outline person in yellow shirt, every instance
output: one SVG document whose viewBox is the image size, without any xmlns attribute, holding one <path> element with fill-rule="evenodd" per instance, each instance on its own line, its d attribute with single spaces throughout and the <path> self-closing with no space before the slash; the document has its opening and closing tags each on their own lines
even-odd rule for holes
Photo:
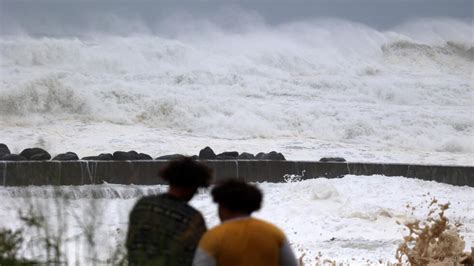
<svg viewBox="0 0 474 266">
<path fill-rule="evenodd" d="M 251 217 L 251 213 L 261 208 L 262 197 L 262 193 L 256 186 L 248 184 L 242 181 L 232 179 L 223 182 L 217 185 L 213 188 L 211 193 L 214 201 L 218 204 L 218 214 L 222 223 L 205 233 L 202 237 L 198 245 L 193 262 L 193 266 L 298 266 L 297 261 L 287 239 L 282 231 L 271 223 Z"/>
</svg>

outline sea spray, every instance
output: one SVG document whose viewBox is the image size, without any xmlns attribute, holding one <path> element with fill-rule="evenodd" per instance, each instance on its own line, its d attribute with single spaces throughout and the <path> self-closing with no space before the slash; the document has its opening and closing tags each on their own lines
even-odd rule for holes
<svg viewBox="0 0 474 266">
<path fill-rule="evenodd" d="M 71 88 L 63 84 L 61 75 L 49 75 L 28 82 L 13 88 L 5 93 L 0 95 L 0 116 L 13 116 L 20 117 L 39 114 L 42 115 L 48 114 L 53 115 L 69 114 L 67 115 L 83 114 L 87 113 L 87 102 L 82 98 Z"/>
<path fill-rule="evenodd" d="M 471 112 L 473 44 L 469 37 L 472 27 L 465 22 L 445 21 L 434 23 L 437 42 L 416 37 L 422 33 L 410 31 L 409 25 L 400 30 L 382 31 L 355 22 L 334 20 L 297 22 L 267 27 L 252 27 L 238 33 L 212 27 L 198 32 L 182 32 L 177 36 L 142 34 L 127 36 L 92 34 L 87 37 L 70 38 L 66 37 L 43 38 L 11 35 L 0 37 L 0 136 L 10 136 L 8 130 L 19 124 L 45 132 L 57 125 L 59 131 L 78 132 L 66 140 L 52 140 L 52 145 L 65 142 L 81 147 L 81 131 L 106 140 L 112 138 L 106 131 L 94 127 L 128 126 L 133 129 L 148 128 L 157 129 L 167 137 L 183 132 L 189 133 L 188 142 L 193 136 L 205 141 L 218 139 L 271 139 L 286 138 L 301 141 L 306 145 L 313 140 L 330 143 L 364 145 L 366 149 L 441 152 L 468 154 L 474 150 L 470 137 L 474 128 Z M 119 139 L 138 145 L 150 146 L 141 138 L 127 136 Z M 447 30 L 456 27 L 456 37 Z M 23 138 L 13 138 L 12 143 L 21 142 Z M 102 141 L 91 145 L 105 145 Z"/>
<path fill-rule="evenodd" d="M 445 212 L 449 207 L 449 203 L 439 205 L 437 200 L 433 198 L 429 206 L 429 210 L 428 215 L 425 221 L 416 220 L 404 224 L 409 231 L 408 235 L 404 237 L 404 241 L 397 250 L 396 255 L 397 260 L 401 263 L 408 262 L 413 265 L 421 265 L 437 263 L 459 263 L 460 259 L 466 256 L 464 252 L 465 244 L 463 237 L 459 235 L 459 229 L 462 224 L 458 222 L 450 223 L 449 219 L 445 216 Z"/>
</svg>

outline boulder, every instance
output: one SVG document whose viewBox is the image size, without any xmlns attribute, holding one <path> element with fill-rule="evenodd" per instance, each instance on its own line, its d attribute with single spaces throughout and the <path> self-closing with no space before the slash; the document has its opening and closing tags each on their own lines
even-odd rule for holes
<svg viewBox="0 0 474 266">
<path fill-rule="evenodd" d="M 26 148 L 28 149 L 24 149 L 20 154 L 22 156 L 28 159 L 29 160 L 47 160 L 51 159 L 51 155 L 46 151 L 44 149 L 38 148 Z"/>
<path fill-rule="evenodd" d="M 137 156 L 137 160 L 153 160 L 153 159 L 150 155 L 143 153 L 139 153 Z"/>
<path fill-rule="evenodd" d="M 241 153 L 237 158 L 237 159 L 242 160 L 251 160 L 255 159 L 255 156 L 252 154 L 245 152 Z"/>
<path fill-rule="evenodd" d="M 16 154 L 5 154 L 2 156 L 0 156 L 0 160 L 3 161 L 25 161 L 28 159 L 20 155 Z"/>
<path fill-rule="evenodd" d="M 172 155 L 167 155 L 161 156 L 156 158 L 156 160 L 176 160 L 181 158 L 185 156 L 184 155 L 178 154 L 170 154 Z"/>
<path fill-rule="evenodd" d="M 98 155 L 97 157 L 98 159 L 96 160 L 108 161 L 112 161 L 113 159 L 113 155 L 109 153 L 102 153 Z"/>
<path fill-rule="evenodd" d="M 321 162 L 346 162 L 346 160 L 344 158 L 340 157 L 324 157 L 319 160 Z"/>
<path fill-rule="evenodd" d="M 113 159 L 113 155 L 109 153 L 101 153 L 100 155 L 96 156 L 87 156 L 82 158 L 81 160 L 94 161 L 112 161 Z"/>
<path fill-rule="evenodd" d="M 11 154 L 11 153 L 7 145 L 2 143 L 0 143 L 0 158 L 3 155 L 7 154 Z"/>
<path fill-rule="evenodd" d="M 63 161 L 70 161 L 79 160 L 79 159 L 76 153 L 72 152 L 68 152 L 60 154 L 59 154 L 55 156 L 52 160 Z"/>
<path fill-rule="evenodd" d="M 200 151 L 199 154 L 199 159 L 204 160 L 212 160 L 216 159 L 216 155 L 213 150 L 209 147 L 206 147 Z"/>
<path fill-rule="evenodd" d="M 125 152 L 123 151 L 117 151 L 113 153 L 113 160 L 137 160 L 138 156 L 138 153 L 134 151 Z"/>
<path fill-rule="evenodd" d="M 231 151 L 229 152 L 225 152 L 221 153 L 216 156 L 216 159 L 220 160 L 237 159 L 237 158 L 239 155 L 240 154 L 236 151 Z"/>
<path fill-rule="evenodd" d="M 49 160 L 51 159 L 51 155 L 48 153 L 40 153 L 32 155 L 29 159 L 32 160 L 40 161 Z"/>
<path fill-rule="evenodd" d="M 286 160 L 283 154 L 281 153 L 279 153 L 275 151 L 271 151 L 270 153 L 266 154 L 265 159 L 268 160 Z"/>
<path fill-rule="evenodd" d="M 237 158 L 235 157 L 223 155 L 217 155 L 216 158 L 216 160 L 236 160 Z"/>
<path fill-rule="evenodd" d="M 261 152 L 256 155 L 255 158 L 259 160 L 286 160 L 282 153 L 274 152 L 276 151 L 272 151 L 269 153 L 265 153 Z"/>
<path fill-rule="evenodd" d="M 82 160 L 91 161 L 95 161 L 99 160 L 98 157 L 99 156 L 87 156 L 80 159 Z"/>
</svg>

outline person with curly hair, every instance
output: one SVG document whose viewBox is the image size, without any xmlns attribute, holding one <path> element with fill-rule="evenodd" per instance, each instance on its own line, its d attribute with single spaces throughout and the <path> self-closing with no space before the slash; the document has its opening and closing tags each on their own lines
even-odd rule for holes
<svg viewBox="0 0 474 266">
<path fill-rule="evenodd" d="M 290 266 L 297 266 L 298 264 L 294 254 L 285 235 L 279 228 L 268 222 L 251 217 L 252 212 L 260 209 L 263 195 L 260 190 L 255 186 L 232 178 L 217 185 L 213 188 L 211 193 L 214 201 L 218 204 L 218 214 L 222 223 L 208 231 L 204 234 L 200 241 L 194 258 L 193 265 L 198 266 L 242 266 L 246 265 L 259 266 L 277 266 L 281 265 Z"/>
<path fill-rule="evenodd" d="M 191 265 L 197 245 L 201 237 L 207 229 L 204 219 L 200 212 L 191 207 L 188 202 L 197 192 L 198 187 L 208 187 L 212 177 L 212 172 L 210 168 L 188 157 L 185 157 L 172 161 L 164 168 L 159 173 L 162 178 L 170 184 L 167 192 L 163 194 L 144 197 L 137 202 L 130 214 L 129 225 L 126 243 L 129 265 L 155 265 L 160 266 Z"/>
</svg>

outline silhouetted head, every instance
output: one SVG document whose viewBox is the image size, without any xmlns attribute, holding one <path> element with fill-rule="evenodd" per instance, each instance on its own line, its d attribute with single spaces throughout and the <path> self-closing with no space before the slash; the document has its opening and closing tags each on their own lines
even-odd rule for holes
<svg viewBox="0 0 474 266">
<path fill-rule="evenodd" d="M 194 160 L 189 157 L 184 157 L 172 161 L 165 167 L 161 170 L 159 174 L 163 179 L 169 183 L 170 187 L 169 193 L 173 195 L 186 200 L 190 200 L 196 192 L 198 187 L 208 187 L 212 177 L 212 170 L 205 165 Z"/>
<path fill-rule="evenodd" d="M 260 209 L 263 195 L 261 191 L 256 186 L 234 179 L 229 179 L 218 184 L 213 188 L 211 193 L 213 198 L 213 201 L 219 204 L 219 218 L 223 221 L 236 217 L 249 215 L 253 212 Z"/>
</svg>

